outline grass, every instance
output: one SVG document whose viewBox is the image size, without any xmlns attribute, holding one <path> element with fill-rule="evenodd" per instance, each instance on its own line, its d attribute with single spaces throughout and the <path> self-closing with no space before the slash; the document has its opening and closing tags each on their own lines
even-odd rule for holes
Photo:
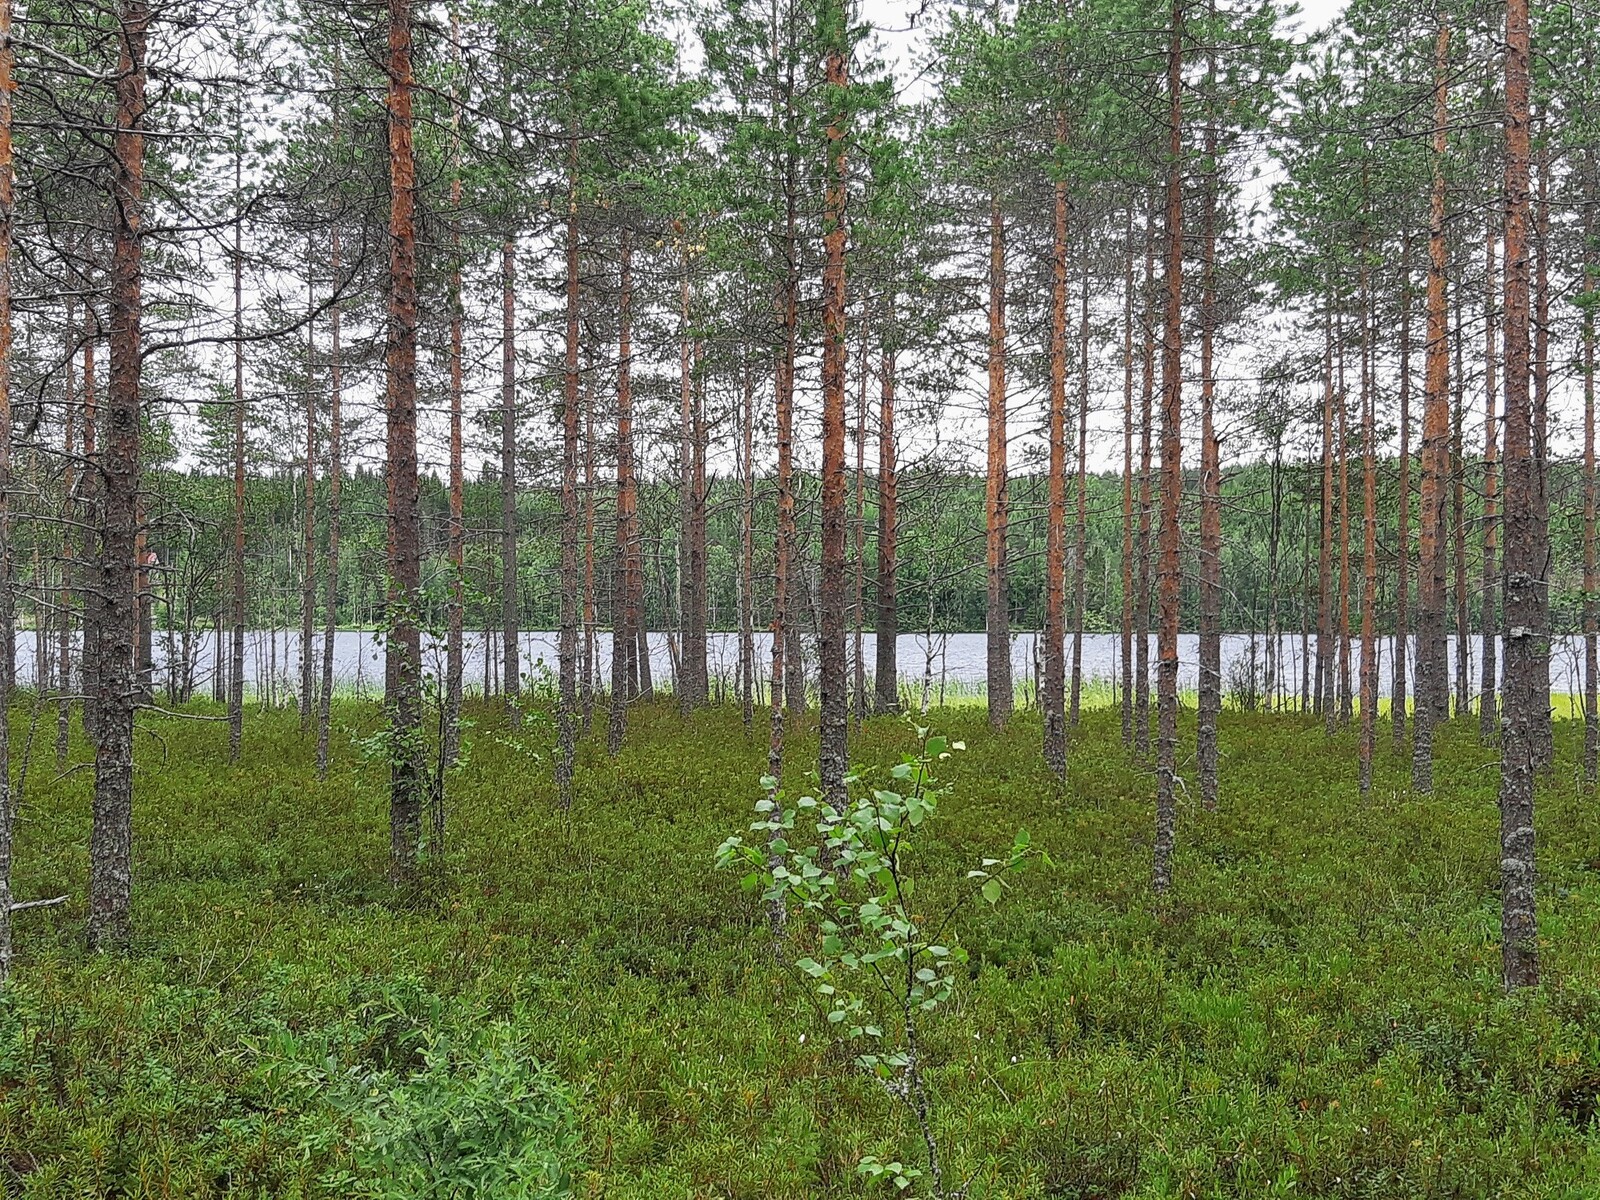
<svg viewBox="0 0 1600 1200">
<path fill-rule="evenodd" d="M 69 905 L 19 914 L 19 968 L 0 1006 L 0 1182 L 5 1196 L 542 1196 L 791 1198 L 872 1195 L 854 1172 L 861 1155 L 915 1156 L 912 1128 L 884 1095 L 840 1063 L 798 983 L 772 958 L 758 902 L 710 865 L 714 846 L 747 825 L 766 757 L 763 729 L 746 738 L 735 713 L 711 710 L 684 720 L 664 704 L 636 712 L 628 745 L 613 764 L 594 738 L 580 747 L 578 803 L 569 816 L 555 810 L 549 768 L 487 715 L 476 712 L 470 759 L 452 785 L 446 877 L 435 903 L 403 904 L 384 881 L 387 823 L 383 772 L 358 760 L 344 732 L 332 777 L 320 784 L 292 713 L 251 714 L 242 764 L 226 764 L 226 725 L 155 718 L 139 741 L 134 946 L 126 956 L 88 956 L 82 945 L 90 786 L 86 771 L 44 783 L 36 760 L 19 834 L 18 896 L 73 894 Z M 1000 907 L 967 911 L 959 932 L 972 975 L 927 1035 L 947 1174 L 977 1197 L 1594 1197 L 1600 1188 L 1600 823 L 1573 781 L 1578 728 L 1559 726 L 1558 768 L 1540 793 L 1542 989 L 1507 1000 L 1498 985 L 1495 763 L 1464 720 L 1443 730 L 1434 795 L 1409 794 L 1405 760 L 1383 744 L 1371 799 L 1356 795 L 1354 739 L 1294 717 L 1224 716 L 1222 806 L 1213 814 L 1186 800 L 1180 814 L 1176 905 L 1158 918 L 1148 893 L 1153 778 L 1124 758 L 1114 710 L 1089 710 L 1074 738 L 1070 787 L 1058 793 L 1040 767 L 1034 713 L 991 735 L 979 710 L 937 713 L 940 729 L 967 742 L 920 869 L 936 901 L 968 865 L 1025 825 L 1056 866 L 1024 875 Z M 540 1159 L 520 1184 L 416 1184 L 424 1137 L 421 1111 L 439 1128 L 498 1131 L 480 1157 Z M 889 763 L 911 740 L 904 724 L 872 720 L 852 745 L 861 766 Z M 342 725 L 370 727 L 373 709 L 344 704 Z M 815 740 L 801 734 L 790 761 L 814 764 Z"/>
</svg>

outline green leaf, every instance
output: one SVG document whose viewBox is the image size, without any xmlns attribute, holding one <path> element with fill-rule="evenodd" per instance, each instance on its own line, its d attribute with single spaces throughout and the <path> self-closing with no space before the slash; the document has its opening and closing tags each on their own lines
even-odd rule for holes
<svg viewBox="0 0 1600 1200">
<path fill-rule="evenodd" d="M 992 905 L 996 904 L 1001 896 L 1002 886 L 1000 880 L 991 878 L 982 886 L 982 895 L 985 901 Z"/>
</svg>

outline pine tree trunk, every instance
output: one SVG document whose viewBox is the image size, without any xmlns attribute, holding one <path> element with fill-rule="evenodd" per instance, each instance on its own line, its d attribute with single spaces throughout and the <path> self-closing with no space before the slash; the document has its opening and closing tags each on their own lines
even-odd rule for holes
<svg viewBox="0 0 1600 1200">
<path fill-rule="evenodd" d="M 1075 560 L 1070 691 L 1068 718 L 1069 728 L 1076 728 L 1080 718 L 1083 676 L 1083 639 L 1086 608 L 1088 520 L 1087 479 L 1087 428 L 1090 394 L 1089 375 L 1090 329 L 1089 314 L 1090 277 L 1088 241 L 1084 240 L 1080 271 L 1079 357 L 1080 361 L 1077 422 Z"/>
<path fill-rule="evenodd" d="M 501 391 L 501 564 L 502 694 L 511 730 L 521 728 L 520 687 L 520 593 L 517 557 L 517 439 L 515 305 L 515 239 L 509 237 L 502 246 L 502 368 Z"/>
<path fill-rule="evenodd" d="M 1372 321 L 1367 239 L 1363 231 L 1361 264 L 1359 274 L 1360 322 L 1360 393 L 1363 483 L 1362 592 L 1361 615 L 1359 789 L 1364 796 L 1371 789 L 1378 700 L 1378 676 L 1376 618 L 1378 598 L 1375 398 L 1373 384 Z"/>
<path fill-rule="evenodd" d="M 595 689 L 596 629 L 596 565 L 595 560 L 596 492 L 595 419 L 592 374 L 586 372 L 582 395 L 584 431 L 583 441 L 584 463 L 583 472 L 584 512 L 582 593 L 580 602 L 583 640 L 580 679 L 580 704 L 583 735 L 587 736 L 592 726 Z"/>
<path fill-rule="evenodd" d="M 618 362 L 616 436 L 616 580 L 613 585 L 614 599 L 611 694 L 607 733 L 607 752 L 614 757 L 620 751 L 626 733 L 627 709 L 637 684 L 629 665 L 637 666 L 643 651 L 637 642 L 642 630 L 643 581 L 640 568 L 637 523 L 637 485 L 635 476 L 632 395 L 632 243 L 630 230 L 621 231 L 619 250 Z"/>
<path fill-rule="evenodd" d="M 231 562 L 231 626 L 229 696 L 230 761 L 237 762 L 241 752 L 245 646 L 246 596 L 245 541 L 245 493 L 246 469 L 242 283 L 243 272 L 241 151 L 236 151 L 234 158 L 235 213 L 232 264 L 233 286 L 233 467 L 233 540 Z M 236 110 L 236 137 L 242 138 L 239 115 Z"/>
<path fill-rule="evenodd" d="M 1410 419 L 1411 375 L 1411 233 L 1408 225 L 1402 235 L 1399 294 L 1400 312 L 1399 317 L 1398 450 L 1395 628 L 1392 689 L 1392 726 L 1394 747 L 1398 751 L 1403 747 L 1407 720 L 1410 570 L 1411 432 Z"/>
<path fill-rule="evenodd" d="M 853 688 L 851 711 L 858 728 L 869 710 L 864 650 L 865 553 L 865 448 L 868 406 L 868 390 L 871 372 L 868 355 L 870 326 L 863 311 L 862 330 L 858 343 L 859 390 L 854 441 L 855 446 L 854 509 L 851 528 L 853 569 L 851 619 Z"/>
<path fill-rule="evenodd" d="M 848 115 L 842 110 L 831 114 L 826 133 L 828 170 L 825 189 L 823 221 L 824 262 L 822 286 L 822 340 L 821 601 L 819 649 L 820 685 L 820 730 L 819 773 L 821 799 L 841 813 L 846 805 L 848 702 L 845 631 L 847 519 L 845 465 L 845 407 L 847 380 L 845 261 Z M 830 92 L 839 96 L 848 83 L 843 10 L 829 6 L 823 19 L 829 23 L 826 76 Z"/>
<path fill-rule="evenodd" d="M 1146 299 L 1143 350 L 1143 374 L 1141 392 L 1138 516 L 1135 551 L 1134 672 L 1134 743 L 1136 752 L 1141 759 L 1148 759 L 1150 751 L 1150 694 L 1149 641 L 1151 608 L 1152 460 L 1153 412 L 1155 380 L 1155 310 L 1154 225 L 1153 220 L 1146 255 Z"/>
<path fill-rule="evenodd" d="M 413 90 L 411 0 L 389 0 L 387 118 L 391 200 L 386 391 L 387 564 L 385 701 L 391 732 L 391 783 L 390 816 L 391 873 L 397 884 L 409 884 L 415 877 L 421 829 L 424 776 L 421 719 L 421 640 L 417 614 L 421 600 L 421 541 L 417 447 L 417 390 L 416 347 L 418 312 L 415 219 L 416 190 L 412 108 Z"/>
<path fill-rule="evenodd" d="M 795 540 L 795 507 L 792 458 L 793 416 L 796 346 L 798 334 L 798 299 L 797 166 L 793 152 L 786 155 L 783 202 L 785 209 L 784 256 L 785 270 L 778 299 L 780 331 L 779 356 L 775 373 L 775 406 L 777 453 L 776 478 L 776 516 L 773 609 L 771 629 L 772 671 L 768 776 L 781 782 L 785 729 L 786 684 L 790 671 L 788 647 L 793 634 L 790 607 L 791 561 Z"/>
<path fill-rule="evenodd" d="M 1455 294 L 1454 346 L 1455 350 L 1454 394 L 1450 421 L 1451 511 L 1451 543 L 1453 567 L 1454 630 L 1455 714 L 1461 716 L 1470 715 L 1470 631 L 1467 590 L 1465 471 L 1463 424 L 1465 405 L 1464 386 L 1465 374 L 1464 359 L 1465 325 L 1461 318 L 1460 288 Z"/>
<path fill-rule="evenodd" d="M 1548 192 L 1551 169 L 1549 141 L 1542 141 L 1539 151 L 1537 197 L 1534 207 L 1534 287 L 1532 383 L 1533 390 L 1532 459 L 1532 498 L 1535 512 L 1534 521 L 1536 580 L 1533 593 L 1534 671 L 1530 717 L 1533 723 L 1534 762 L 1538 770 L 1548 770 L 1553 764 L 1553 712 L 1550 689 L 1550 620 L 1549 601 L 1551 549 L 1549 537 L 1548 438 L 1550 295 L 1549 275 L 1550 247 L 1549 225 L 1551 208 Z"/>
<path fill-rule="evenodd" d="M 1315 711 L 1323 717 L 1325 732 L 1330 736 L 1335 732 L 1336 712 L 1333 702 L 1333 609 L 1334 465 L 1334 402 L 1335 396 L 1332 355 L 1332 311 L 1324 318 L 1323 395 L 1322 418 L 1322 473 L 1320 543 L 1318 566 L 1318 618 L 1316 636 L 1316 686 Z"/>
<path fill-rule="evenodd" d="M 341 305 L 337 300 L 330 305 L 329 371 L 329 414 L 327 548 L 324 568 L 325 606 L 323 636 L 322 685 L 318 723 L 317 766 L 319 779 L 327 776 L 331 730 L 331 704 L 334 685 L 334 665 L 338 610 L 340 556 L 342 528 L 343 451 Z M 341 286 L 342 248 L 339 227 L 335 224 L 330 235 L 330 264 L 335 294 Z"/>
<path fill-rule="evenodd" d="M 1338 566 L 1339 592 L 1338 598 L 1337 687 L 1338 725 L 1348 728 L 1353 716 L 1353 700 L 1351 684 L 1351 532 L 1348 417 L 1348 394 L 1345 386 L 1342 313 L 1336 317 L 1336 408 L 1338 451 L 1337 473 L 1339 537 Z"/>
<path fill-rule="evenodd" d="M 1120 659 L 1121 663 L 1121 729 L 1124 748 L 1133 747 L 1134 514 L 1133 438 L 1134 322 L 1134 291 L 1133 208 L 1131 202 L 1127 210 L 1123 326 L 1124 333 L 1122 519 Z"/>
<path fill-rule="evenodd" d="M 1005 226 L 997 193 L 990 201 L 989 321 L 986 495 L 986 601 L 988 718 L 992 728 L 1003 728 L 1012 711 L 1012 685 L 1007 568 L 1008 487 L 1007 474 L 1006 293 Z"/>
<path fill-rule="evenodd" d="M 1434 727 L 1447 714 L 1440 701 L 1448 696 L 1445 669 L 1445 482 L 1448 471 L 1449 403 L 1445 220 L 1446 190 L 1443 159 L 1447 150 L 1448 120 L 1447 74 L 1450 37 L 1449 25 L 1439 25 L 1435 67 L 1435 124 L 1433 138 L 1434 173 L 1431 191 L 1429 244 L 1430 258 L 1427 291 L 1427 335 L 1420 507 L 1417 717 L 1413 744 L 1412 785 L 1417 792 L 1431 792 Z"/>
<path fill-rule="evenodd" d="M 96 725 L 95 781 L 91 840 L 88 939 L 93 949 L 125 946 L 130 932 L 136 612 L 135 553 L 140 465 L 143 170 L 147 31 L 152 15 L 143 0 L 125 0 L 118 10 L 119 65 L 115 83 L 116 106 L 112 153 L 113 240 L 108 313 L 110 363 L 106 409 L 106 445 L 99 464 L 103 481 L 99 576 L 101 630 Z"/>
<path fill-rule="evenodd" d="M 686 713 L 705 703 L 703 680 L 706 664 L 704 593 L 704 524 L 703 465 L 699 451 L 699 429 L 692 364 L 693 360 L 690 267 L 687 230 L 680 225 L 684 242 L 683 274 L 680 283 L 680 449 L 681 523 L 679 549 L 679 603 L 682 664 L 679 681 L 679 705 Z"/>
<path fill-rule="evenodd" d="M 97 740 L 100 680 L 102 672 L 102 634 L 107 622 L 100 587 L 93 585 L 99 570 L 94 560 L 99 529 L 103 524 L 103 466 L 99 457 L 99 414 L 97 401 L 95 347 L 99 329 L 93 303 L 86 300 L 83 333 L 83 367 L 82 374 L 83 418 L 82 441 L 85 466 L 80 520 L 85 528 L 83 647 L 80 657 L 81 686 L 83 695 L 82 726 L 92 743 Z"/>
<path fill-rule="evenodd" d="M 316 614 L 316 450 L 317 410 L 315 384 L 316 354 L 313 315 L 315 311 L 314 286 L 311 279 L 312 246 L 308 238 L 307 252 L 308 299 L 304 458 L 302 551 L 299 724 L 303 734 L 312 728 L 315 699 L 315 653 L 313 639 Z"/>
<path fill-rule="evenodd" d="M 453 78 L 450 95 L 451 146 L 450 227 L 451 270 L 448 299 L 450 319 L 449 378 L 449 514 L 447 556 L 451 572 L 447 604 L 446 665 L 442 759 L 453 763 L 459 755 L 464 666 L 465 541 L 463 444 L 464 326 L 461 231 L 462 185 L 461 101 Z M 451 65 L 458 76 L 463 68 L 459 13 L 450 11 Z"/>
<path fill-rule="evenodd" d="M 1183 55 L 1182 0 L 1173 0 L 1171 14 L 1172 28 L 1168 59 L 1169 135 L 1166 192 L 1166 307 L 1163 343 L 1161 439 L 1161 523 L 1159 531 L 1158 592 L 1158 688 L 1157 803 L 1152 884 L 1156 896 L 1164 896 L 1172 887 L 1172 856 L 1175 838 L 1177 775 L 1178 642 L 1180 617 L 1179 522 L 1182 473 L 1183 194 L 1182 79 Z"/>
<path fill-rule="evenodd" d="M 1049 459 L 1045 575 L 1046 587 L 1041 704 L 1043 719 L 1043 755 L 1047 767 L 1058 779 L 1065 780 L 1067 765 L 1067 737 L 1065 707 L 1064 648 L 1065 635 L 1066 381 L 1068 283 L 1067 274 L 1067 236 L 1069 204 L 1065 179 L 1055 180 L 1053 216 L 1049 415 L 1048 419 Z M 1057 147 L 1065 140 L 1065 116 L 1057 118 Z"/>
<path fill-rule="evenodd" d="M 1530 403 L 1529 287 L 1530 21 L 1528 0 L 1508 0 L 1504 68 L 1505 122 L 1504 182 L 1505 324 L 1505 540 L 1504 619 L 1506 631 L 1499 805 L 1503 981 L 1508 990 L 1537 984 L 1539 978 L 1535 900 L 1535 849 L 1534 810 L 1537 737 L 1535 708 L 1542 682 L 1539 677 L 1540 591 L 1544 569 L 1534 443 L 1536 418 Z"/>
<path fill-rule="evenodd" d="M 79 520 L 77 475 L 74 464 L 77 403 L 74 370 L 76 361 L 74 339 L 77 329 L 74 305 L 69 297 L 66 306 L 65 319 L 67 346 L 63 360 L 64 382 L 63 479 L 62 483 L 64 527 L 61 546 L 61 583 L 57 601 L 60 612 L 58 635 L 58 676 L 61 694 L 58 703 L 56 739 L 57 767 L 66 767 L 69 751 L 72 697 L 71 673 L 73 594 L 75 582 L 82 584 L 75 561 L 73 525 Z M 0 384 L 7 388 L 6 399 L 9 406 L 9 350 L 0 357 Z M 0 0 L 5 19 L 9 20 L 10 0 Z M 10 56 L 6 50 L 0 49 L 9 69 Z M 9 269 L 9 238 L 8 234 L 5 249 Z M 9 106 L 9 90 L 0 103 Z M 7 106 L 3 120 L 9 124 L 10 114 Z"/>
<path fill-rule="evenodd" d="M 741 718 L 747 734 L 752 729 L 757 698 L 754 625 L 755 573 L 754 531 L 755 492 L 754 439 L 754 374 L 747 362 L 742 373 L 741 435 L 740 580 L 740 631 Z"/>
<path fill-rule="evenodd" d="M 1202 802 L 1207 810 L 1215 809 L 1218 799 L 1218 725 L 1222 704 L 1221 650 L 1222 546 L 1220 446 L 1214 423 L 1215 386 L 1213 348 L 1215 324 L 1216 192 L 1217 143 L 1214 123 L 1209 122 L 1204 141 L 1208 165 L 1204 195 L 1200 332 L 1201 405 L 1200 528 L 1199 564 L 1200 590 L 1196 756 Z M 1216 71 L 1213 63 L 1207 75 L 1214 81 Z"/>
<path fill-rule="evenodd" d="M 892 303 L 880 356 L 879 451 L 875 642 L 875 710 L 880 713 L 893 713 L 899 710 L 897 643 L 898 634 L 897 545 L 898 498 L 897 455 L 894 432 L 896 355 L 894 342 Z"/>
<path fill-rule="evenodd" d="M 1497 343 L 1496 336 L 1496 231 L 1494 222 L 1489 219 L 1486 223 L 1484 315 L 1485 343 L 1484 371 L 1485 407 L 1485 431 L 1480 628 L 1480 680 L 1479 737 L 1485 745 L 1498 743 L 1499 726 L 1496 600 L 1497 596 L 1498 506 L 1496 386 Z"/>
<path fill-rule="evenodd" d="M 1597 560 L 1597 510 L 1600 506 L 1600 488 L 1597 484 L 1595 417 L 1595 318 L 1591 309 L 1583 310 L 1581 339 L 1584 409 L 1583 494 L 1583 588 L 1582 625 L 1584 637 L 1584 718 L 1583 777 L 1586 789 L 1593 792 L 1600 763 L 1600 564 Z M 1585 291 L 1593 292 L 1600 280 L 1594 253 L 1594 198 L 1596 194 L 1595 159 L 1592 151 L 1585 153 L 1584 168 L 1588 203 L 1584 207 L 1583 230 Z"/>
<path fill-rule="evenodd" d="M 579 422 L 579 342 L 580 296 L 577 155 L 577 140 L 574 134 L 568 146 L 567 217 L 565 224 L 565 337 L 563 374 L 560 557 L 560 620 L 558 650 L 557 756 L 555 770 L 559 805 L 563 811 L 570 810 L 574 796 L 575 755 L 577 732 L 576 710 L 578 609 L 578 553 L 579 519 L 577 493 Z"/>
<path fill-rule="evenodd" d="M 11 392 L 11 361 L 13 341 L 12 256 L 15 208 L 13 142 L 14 51 L 12 45 L 12 0 L 0 0 L 0 640 L 12 646 L 15 626 L 12 567 L 12 514 L 11 510 L 13 415 Z M 12 866 L 16 800 L 11 786 L 9 716 L 15 678 L 0 678 L 0 986 L 9 979 L 13 957 L 12 922 Z M 67 424 L 67 463 L 70 459 L 72 397 L 69 377 L 66 400 Z M 36 660 L 36 670 L 43 672 L 44 658 Z M 70 608 L 62 607 L 64 628 Z M 67 690 L 63 659 L 62 692 Z"/>
</svg>

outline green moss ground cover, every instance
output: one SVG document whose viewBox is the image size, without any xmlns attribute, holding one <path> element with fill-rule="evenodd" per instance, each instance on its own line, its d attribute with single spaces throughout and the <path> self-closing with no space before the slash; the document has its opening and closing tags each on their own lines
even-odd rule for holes
<svg viewBox="0 0 1600 1200">
<path fill-rule="evenodd" d="M 226 764 L 226 725 L 159 719 L 139 741 L 135 945 L 126 957 L 89 957 L 81 939 L 89 818 L 88 773 L 50 780 L 36 747 L 17 856 L 21 897 L 73 893 L 68 906 L 19 914 L 20 967 L 0 1007 L 0 1186 L 5 1196 L 550 1196 L 771 1198 L 892 1194 L 856 1176 L 861 1156 L 915 1157 L 912 1128 L 888 1097 L 839 1059 L 802 986 L 772 958 L 759 901 L 711 865 L 714 846 L 749 823 L 766 748 L 727 711 L 682 718 L 660 706 L 637 711 L 628 747 L 613 764 L 595 739 L 581 746 L 579 803 L 569 816 L 555 810 L 549 771 L 478 713 L 470 759 L 452 785 L 448 866 L 436 903 L 404 905 L 385 884 L 386 800 L 382 770 L 361 762 L 346 732 L 332 778 L 319 784 L 294 714 L 253 715 L 241 765 Z M 1354 740 L 1289 717 L 1225 716 L 1222 808 L 1181 808 L 1176 907 L 1154 916 L 1147 887 L 1153 779 L 1124 759 L 1113 711 L 1091 710 L 1074 738 L 1071 787 L 1057 795 L 1039 762 L 1036 721 L 1025 715 L 996 737 L 976 710 L 957 709 L 935 723 L 969 747 L 945 772 L 956 788 L 918 854 L 930 908 L 956 887 L 964 868 L 1026 826 L 1055 865 L 1022 875 L 1002 905 L 962 910 L 971 977 L 927 1031 L 947 1174 L 977 1197 L 1587 1197 L 1600 1192 L 1600 821 L 1573 781 L 1577 727 L 1560 728 L 1559 766 L 1540 794 L 1541 931 L 1548 983 L 1536 994 L 1507 1001 L 1498 987 L 1495 761 L 1462 722 L 1443 733 L 1435 796 L 1409 794 L 1402 759 L 1383 749 L 1371 799 L 1356 795 Z M 881 719 L 853 741 L 859 765 L 889 764 L 912 742 L 904 723 Z M 814 741 L 798 737 L 792 762 L 814 763 Z M 351 704 L 346 726 L 376 718 Z"/>
</svg>

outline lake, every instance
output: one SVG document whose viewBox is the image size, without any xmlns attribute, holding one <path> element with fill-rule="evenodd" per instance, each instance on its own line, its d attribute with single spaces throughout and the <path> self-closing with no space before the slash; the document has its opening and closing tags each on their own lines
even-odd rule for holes
<svg viewBox="0 0 1600 1200">
<path fill-rule="evenodd" d="M 936 689 L 940 682 L 965 692 L 983 686 L 986 676 L 986 635 L 978 631 L 939 635 L 901 634 L 897 642 L 901 683 L 918 686 L 929 669 Z M 275 690 L 296 691 L 299 667 L 299 632 L 252 630 L 246 634 L 246 684 L 258 690 L 270 676 Z M 334 678 L 338 689 L 368 695 L 382 688 L 383 652 L 378 636 L 365 631 L 339 631 L 334 638 Z M 1222 653 L 1224 686 L 1250 677 L 1249 663 L 1255 662 L 1255 679 L 1261 679 L 1265 637 L 1234 633 L 1223 636 Z M 1084 636 L 1083 673 L 1086 681 L 1109 681 L 1120 676 L 1120 636 L 1093 632 Z M 1582 638 L 1568 635 L 1554 640 L 1551 689 L 1574 694 L 1581 690 Z M 520 636 L 524 677 L 557 668 L 557 633 L 537 630 Z M 738 637 L 733 632 L 708 635 L 709 666 L 713 675 L 732 683 L 738 666 Z M 1033 679 L 1036 634 L 1021 631 L 1012 637 L 1013 672 L 1019 686 Z M 465 686 L 481 690 L 484 678 L 484 640 L 481 630 L 465 633 Z M 1198 678 L 1198 635 L 1182 634 L 1179 640 L 1179 688 L 1193 691 Z M 1281 689 L 1298 694 L 1302 644 L 1298 632 L 1282 636 L 1284 672 Z M 194 643 L 195 687 L 203 693 L 211 688 L 216 648 L 213 634 Z M 652 671 L 657 686 L 670 686 L 673 665 L 665 632 L 649 634 Z M 18 678 L 26 683 L 38 680 L 34 665 L 35 634 L 27 629 L 17 634 Z M 1380 692 L 1389 692 L 1393 660 L 1393 638 L 1379 641 Z M 608 681 L 611 640 L 609 630 L 596 634 L 597 680 Z M 444 643 L 427 638 L 424 651 L 428 669 L 443 674 Z M 158 629 L 154 647 L 158 679 L 164 683 L 168 648 L 165 633 Z M 758 668 L 764 672 L 770 665 L 770 640 L 764 630 L 756 635 Z M 863 650 L 869 675 L 875 663 L 876 637 L 871 632 L 863 634 Z M 1469 639 L 1473 686 L 1477 684 L 1479 640 Z M 1351 650 L 1352 687 L 1358 687 L 1359 641 Z M 814 675 L 814 640 L 805 638 L 808 671 Z M 1150 637 L 1151 672 L 1154 676 L 1156 640 Z M 323 638 L 319 632 L 312 647 L 320 659 Z M 1449 669 L 1453 679 L 1455 638 L 1451 639 Z M 500 656 L 498 635 L 493 652 Z M 1414 651 L 1408 658 L 1414 671 Z"/>
</svg>

